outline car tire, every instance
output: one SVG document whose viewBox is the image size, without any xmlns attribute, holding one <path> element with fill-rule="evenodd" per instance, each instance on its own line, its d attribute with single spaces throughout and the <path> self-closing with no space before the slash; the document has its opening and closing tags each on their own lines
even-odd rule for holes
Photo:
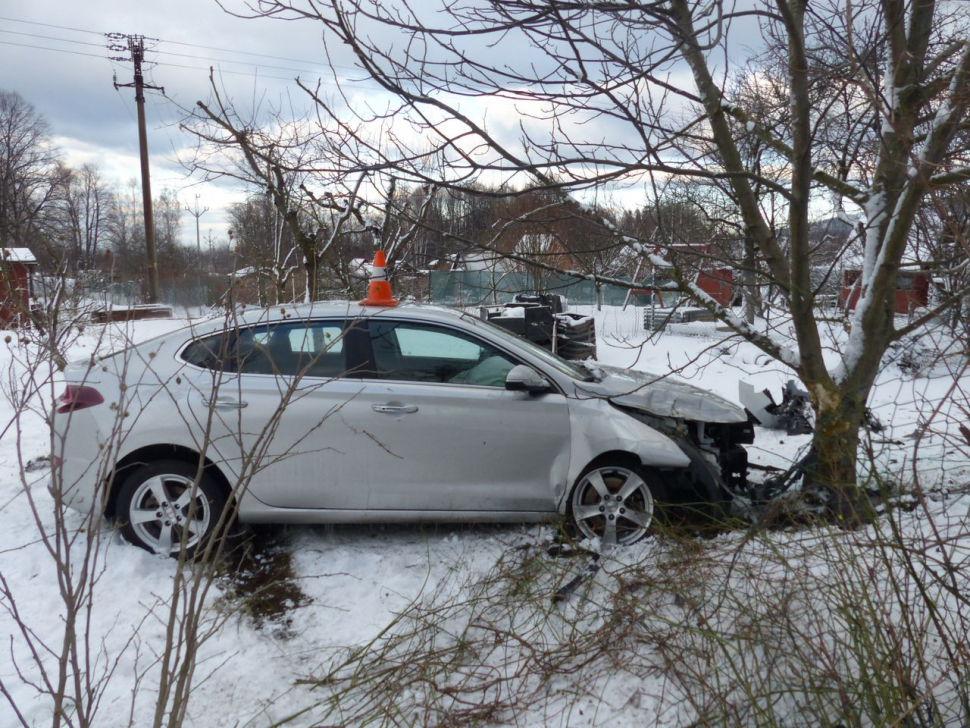
<svg viewBox="0 0 970 728">
<path fill-rule="evenodd" d="M 663 520 L 662 506 L 667 500 L 665 487 L 647 470 L 627 462 L 593 463 L 582 473 L 570 493 L 568 512 L 570 524 L 577 537 L 598 541 L 605 546 L 633 544 L 641 540 L 656 529 Z"/>
<path fill-rule="evenodd" d="M 199 476 L 198 465 L 176 460 L 163 460 L 144 465 L 131 472 L 125 479 L 120 489 L 115 512 L 122 536 L 131 543 L 153 553 L 174 557 L 178 557 L 184 545 L 186 555 L 191 557 L 204 548 L 211 538 L 228 501 L 224 490 L 212 476 L 204 471 Z M 198 484 L 192 497 L 193 487 L 198 476 Z"/>
</svg>

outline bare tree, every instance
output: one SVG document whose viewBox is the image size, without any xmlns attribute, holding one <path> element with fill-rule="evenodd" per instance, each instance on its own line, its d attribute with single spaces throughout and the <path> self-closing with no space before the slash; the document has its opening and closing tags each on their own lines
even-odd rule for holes
<svg viewBox="0 0 970 728">
<path fill-rule="evenodd" d="M 7 246 L 27 246 L 40 241 L 49 218 L 47 214 L 65 180 L 66 169 L 59 164 L 59 157 L 49 138 L 49 127 L 45 119 L 18 92 L 0 91 L 0 241 Z"/>
<path fill-rule="evenodd" d="M 68 252 L 72 270 L 77 271 L 96 267 L 98 254 L 102 252 L 107 234 L 107 221 L 114 205 L 114 194 L 95 165 L 85 164 L 80 169 L 67 171 L 62 204 L 67 228 L 65 237 L 68 242 Z"/>
<path fill-rule="evenodd" d="M 259 122 L 260 109 L 244 117 L 221 95 L 212 79 L 212 99 L 208 104 L 200 101 L 181 126 L 200 141 L 194 157 L 184 163 L 192 169 L 199 171 L 208 179 L 231 177 L 264 190 L 301 253 L 306 277 L 305 301 L 318 299 L 320 262 L 339 238 L 346 223 L 355 217 L 364 174 L 348 175 L 338 162 L 344 159 L 344 154 L 332 154 L 331 137 L 322 129 L 316 129 L 310 119 L 286 120 L 279 111 L 270 111 L 264 124 Z M 311 183 L 319 187 L 323 175 L 329 182 L 317 196 L 307 184 L 311 169 L 315 176 Z M 313 215 L 314 210 L 325 213 Z"/>
<path fill-rule="evenodd" d="M 404 267 L 415 269 L 420 268 L 426 256 L 413 243 L 427 218 L 435 197 L 437 189 L 433 184 L 426 184 L 412 190 L 399 190 L 397 178 L 391 177 L 382 192 L 383 202 L 378 202 L 379 216 L 369 227 L 374 249 L 386 251 L 388 261 L 388 265 L 392 270 Z"/>
<path fill-rule="evenodd" d="M 370 142 L 359 136 L 358 131 L 337 120 L 316 89 L 308 89 L 320 107 L 315 118 L 286 119 L 280 110 L 270 110 L 262 119 L 258 108 L 244 118 L 231 102 L 223 98 L 213 82 L 210 102 L 200 102 L 181 126 L 200 140 L 195 156 L 185 164 L 209 177 L 231 176 L 263 191 L 278 217 L 278 239 L 271 254 L 262 256 L 258 265 L 269 272 L 277 291 L 282 291 L 293 272 L 293 244 L 302 259 L 306 282 L 305 301 L 318 300 L 325 288 L 351 292 L 359 285 L 362 271 L 353 264 L 376 249 L 385 250 L 390 268 L 416 269 L 419 264 L 412 249 L 434 202 L 436 187 L 430 180 L 414 185 L 401 185 L 384 163 L 372 164 L 375 155 Z M 292 244 L 280 246 L 289 239 Z"/>
<path fill-rule="evenodd" d="M 116 190 L 115 203 L 109 213 L 105 224 L 106 230 L 106 245 L 110 250 L 112 257 L 112 266 L 116 275 L 128 280 L 134 279 L 143 273 L 144 229 L 142 222 L 142 209 L 140 185 L 137 179 L 132 178 L 125 183 L 121 190 Z"/>
<path fill-rule="evenodd" d="M 934 204 L 921 210 L 917 225 L 917 238 L 918 244 L 913 252 L 914 263 L 931 275 L 935 285 L 936 296 L 946 298 L 953 293 L 970 289 L 970 184 L 964 183 L 952 187 L 934 196 Z M 970 339 L 970 302 L 966 296 L 949 311 L 949 321 L 955 332 L 966 342 Z"/>
<path fill-rule="evenodd" d="M 287 293 L 287 289 L 298 266 L 297 258 L 299 251 L 272 200 L 266 195 L 258 192 L 251 195 L 243 202 L 232 205 L 228 211 L 239 260 L 256 276 L 260 305 L 267 305 L 270 300 L 270 288 L 274 303 L 284 303 L 292 299 Z"/>
<path fill-rule="evenodd" d="M 509 184 L 516 180 L 563 195 L 622 182 L 661 183 L 675 176 L 717 182 L 729 191 L 735 217 L 765 279 L 782 291 L 795 339 L 749 323 L 714 301 L 674 264 L 641 241 L 615 230 L 616 241 L 646 258 L 746 339 L 794 370 L 809 389 L 817 417 L 812 456 L 805 464 L 810 480 L 834 492 L 838 517 L 852 519 L 859 503 L 856 482 L 858 434 L 873 381 L 887 346 L 925 322 L 925 318 L 897 328 L 892 310 L 899 267 L 918 213 L 933 194 L 970 176 L 960 132 L 967 122 L 970 50 L 965 19 L 953 3 L 923 2 L 766 0 L 741 8 L 719 1 L 677 0 L 589 3 L 566 0 L 493 0 L 473 4 L 407 5 L 356 0 L 309 3 L 263 0 L 257 15 L 312 20 L 326 27 L 325 43 L 348 47 L 363 70 L 401 104 L 396 111 L 423 132 L 426 155 L 445 161 L 453 188 L 485 177 Z M 814 305 L 810 227 L 814 207 L 824 203 L 860 211 L 863 250 L 860 300 L 851 317 L 851 333 L 838 365 L 827 366 Z M 772 76 L 785 103 L 742 105 L 731 98 L 733 78 L 760 70 Z M 492 130 L 468 100 L 514 108 L 520 120 L 518 140 Z M 766 191 L 784 201 L 785 236 L 771 226 L 761 202 Z M 755 38 L 763 50 L 755 65 L 738 66 L 733 59 Z M 421 180 L 414 167 L 421 155 L 382 160 Z M 509 63 L 527 50 L 529 63 Z"/>
</svg>

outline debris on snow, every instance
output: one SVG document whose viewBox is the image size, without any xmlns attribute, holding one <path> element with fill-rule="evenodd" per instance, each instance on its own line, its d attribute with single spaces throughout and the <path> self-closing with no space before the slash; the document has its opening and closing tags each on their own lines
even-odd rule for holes
<svg viewBox="0 0 970 728">
<path fill-rule="evenodd" d="M 812 434 L 813 430 L 811 422 L 811 404 L 809 394 L 798 387 L 794 380 L 789 380 L 783 390 L 782 403 L 776 403 L 769 389 L 757 393 L 753 386 L 743 381 L 739 383 L 739 398 L 742 404 L 747 410 L 762 426 L 774 429 L 783 429 L 790 435 Z"/>
</svg>

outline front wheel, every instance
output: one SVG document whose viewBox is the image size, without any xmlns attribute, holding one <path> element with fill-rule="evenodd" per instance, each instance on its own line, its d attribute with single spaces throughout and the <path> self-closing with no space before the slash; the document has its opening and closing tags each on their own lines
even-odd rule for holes
<svg viewBox="0 0 970 728">
<path fill-rule="evenodd" d="M 131 543 L 154 553 L 170 556 L 178 556 L 184 544 L 186 555 L 191 556 L 210 539 L 227 503 L 223 490 L 211 476 L 204 472 L 199 475 L 197 466 L 181 461 L 167 460 L 143 465 L 125 479 L 119 494 L 116 512 L 123 537 Z"/>
<path fill-rule="evenodd" d="M 582 537 L 600 541 L 605 546 L 633 544 L 646 536 L 655 522 L 657 515 L 657 502 L 665 500 L 661 486 L 648 482 L 649 478 L 639 470 L 623 465 L 607 465 L 592 467 L 581 475 L 572 492 L 570 499 L 570 517 L 575 528 Z"/>
</svg>

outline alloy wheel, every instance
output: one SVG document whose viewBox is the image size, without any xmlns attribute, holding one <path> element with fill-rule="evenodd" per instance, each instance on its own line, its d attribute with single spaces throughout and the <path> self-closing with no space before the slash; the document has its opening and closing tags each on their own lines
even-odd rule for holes
<svg viewBox="0 0 970 728">
<path fill-rule="evenodd" d="M 654 499 L 649 487 L 642 477 L 632 470 L 624 467 L 599 467 L 585 474 L 574 489 L 571 504 L 573 520 L 583 536 L 600 541 L 606 546 L 631 544 L 646 536 L 654 516 Z"/>
<path fill-rule="evenodd" d="M 148 548 L 159 554 L 169 555 L 181 548 L 183 539 L 187 550 L 196 546 L 207 531 L 212 514 L 209 501 L 200 488 L 194 488 L 194 479 L 176 474 L 162 474 L 147 479 L 136 490 L 132 498 L 128 518 L 134 532 Z"/>
</svg>

